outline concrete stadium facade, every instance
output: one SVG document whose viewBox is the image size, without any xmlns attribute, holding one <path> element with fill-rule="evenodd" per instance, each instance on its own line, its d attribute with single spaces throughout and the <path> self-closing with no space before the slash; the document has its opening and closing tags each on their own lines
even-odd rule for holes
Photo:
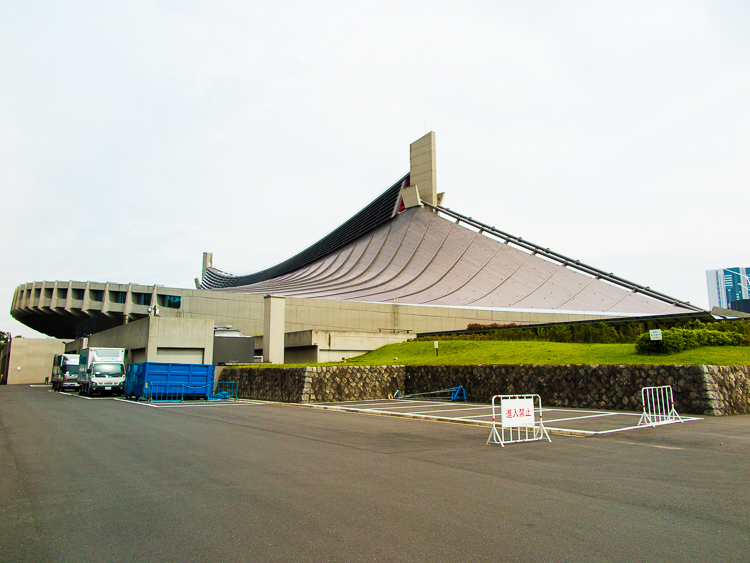
<svg viewBox="0 0 750 563">
<path fill-rule="evenodd" d="M 30 327 L 56 338 L 70 338 L 118 326 L 150 315 L 149 308 L 158 307 L 160 316 L 211 319 L 218 325 L 231 325 L 249 336 L 264 332 L 264 296 L 284 297 L 284 332 L 310 331 L 425 332 L 465 329 L 469 323 L 512 323 L 523 324 L 697 312 L 701 309 L 521 239 L 442 206 L 443 193 L 437 193 L 435 135 L 431 132 L 410 146 L 410 172 L 333 232 L 289 260 L 255 274 L 233 275 L 213 267 L 211 254 L 204 253 L 203 272 L 194 289 L 73 281 L 44 281 L 23 284 L 16 289 L 11 308 L 13 317 Z"/>
<path fill-rule="evenodd" d="M 40 332 L 58 338 L 71 339 L 76 337 L 76 329 L 86 322 L 95 321 L 94 333 L 147 317 L 149 305 L 140 304 L 144 294 L 154 296 L 152 303 L 166 302 L 161 296 L 168 296 L 177 307 L 159 306 L 159 316 L 201 319 L 213 319 L 216 325 L 232 325 L 246 335 L 263 334 L 264 295 L 140 285 L 66 281 L 49 281 L 23 284 L 16 289 L 11 311 L 15 319 Z M 343 301 L 291 297 L 285 299 L 285 332 L 308 330 L 428 332 L 465 329 L 469 323 L 516 323 L 520 324 L 605 318 L 616 316 L 609 314 L 552 313 L 537 311 L 513 311 L 472 308 L 426 306 L 404 304 Z M 80 291 L 83 299 L 61 298 L 65 291 L 69 294 Z"/>
</svg>

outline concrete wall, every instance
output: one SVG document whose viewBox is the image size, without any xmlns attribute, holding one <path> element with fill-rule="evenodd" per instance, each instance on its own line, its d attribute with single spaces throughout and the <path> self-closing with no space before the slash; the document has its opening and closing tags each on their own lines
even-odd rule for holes
<svg viewBox="0 0 750 563">
<path fill-rule="evenodd" d="M 285 348 L 284 363 L 323 363 L 333 361 L 340 361 L 344 358 L 350 358 L 389 344 L 400 343 L 412 339 L 415 335 L 400 333 L 377 332 L 337 331 L 306 330 L 288 333 L 284 334 L 284 344 Z"/>
<path fill-rule="evenodd" d="M 147 306 L 132 303 L 134 296 L 152 294 L 157 302 L 169 295 L 180 297 L 180 308 L 159 307 L 160 318 L 211 319 L 218 325 L 231 325 L 246 335 L 258 335 L 264 333 L 264 307 L 262 295 L 135 285 L 97 284 L 90 282 L 35 282 L 19 286 L 15 292 L 11 312 L 15 318 L 33 328 L 44 331 L 55 318 L 60 323 L 58 336 L 73 339 L 75 335 L 75 325 L 93 316 L 107 315 L 110 320 L 119 315 L 132 321 L 148 317 Z M 377 331 L 381 329 L 418 332 L 465 329 L 469 323 L 514 323 L 523 324 L 609 318 L 619 316 L 608 314 L 587 314 L 499 311 L 402 304 L 356 302 L 286 297 L 284 332 L 307 330 L 361 331 Z M 95 301 L 91 299 L 60 301 L 45 297 L 48 289 L 54 296 L 63 285 L 67 296 L 78 296 L 78 291 L 88 295 L 93 291 L 101 291 L 105 296 L 114 291 L 124 292 L 129 302 L 122 304 Z"/>
<path fill-rule="evenodd" d="M 676 409 L 681 414 L 721 415 L 750 413 L 750 366 L 695 366 L 533 365 L 476 365 L 472 366 L 346 366 L 291 368 L 224 368 L 220 379 L 240 382 L 240 396 L 244 398 L 293 402 L 320 402 L 385 398 L 398 389 L 405 393 L 430 392 L 463 384 L 470 402 L 489 403 L 493 394 L 515 394 L 536 393 L 541 396 L 543 406 L 626 410 L 637 411 L 641 409 L 641 388 L 648 386 L 672 385 Z"/>
<path fill-rule="evenodd" d="M 65 353 L 65 344 L 64 340 L 51 339 L 13 338 L 6 346 L 3 352 L 3 356 L 0 360 L 0 370 L 2 374 L 0 380 L 8 384 L 33 384 L 44 383 L 46 378 L 51 376 L 54 355 Z"/>
<path fill-rule="evenodd" d="M 117 347 L 126 349 L 126 363 L 135 363 L 144 361 L 182 363 L 211 363 L 213 356 L 213 329 L 214 325 L 212 320 L 152 317 L 147 318 L 91 335 L 89 339 L 89 347 Z"/>
<path fill-rule="evenodd" d="M 80 351 L 88 347 L 88 337 L 84 337 L 75 340 L 66 342 L 65 349 L 65 354 L 80 354 Z"/>
<path fill-rule="evenodd" d="M 214 336 L 213 361 L 214 365 L 230 362 L 235 363 L 253 363 L 255 352 L 255 337 L 251 336 L 232 337 Z"/>
<path fill-rule="evenodd" d="M 264 297 L 264 319 L 263 342 L 263 361 L 268 363 L 277 364 L 284 363 L 285 304 L 285 299 L 282 297 L 277 297 L 268 295 Z"/>
</svg>

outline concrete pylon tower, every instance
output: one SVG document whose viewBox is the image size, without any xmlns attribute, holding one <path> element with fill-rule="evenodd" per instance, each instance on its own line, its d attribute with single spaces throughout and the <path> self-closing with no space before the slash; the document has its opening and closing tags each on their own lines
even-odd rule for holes
<svg viewBox="0 0 750 563">
<path fill-rule="evenodd" d="M 205 279 L 207 269 L 212 267 L 212 253 L 208 252 L 203 252 L 203 259 L 201 279 Z"/>
<path fill-rule="evenodd" d="M 436 183 L 436 159 L 435 136 L 435 132 L 430 132 L 410 145 L 410 182 L 411 186 L 417 186 L 420 200 L 434 206 L 438 204 L 438 199 Z"/>
</svg>

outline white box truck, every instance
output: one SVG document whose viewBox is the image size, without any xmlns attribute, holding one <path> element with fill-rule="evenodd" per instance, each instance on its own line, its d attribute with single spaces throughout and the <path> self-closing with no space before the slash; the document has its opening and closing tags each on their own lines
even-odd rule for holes
<svg viewBox="0 0 750 563">
<path fill-rule="evenodd" d="M 54 391 L 64 391 L 68 389 L 78 390 L 78 384 L 77 380 L 80 356 L 77 354 L 60 354 L 54 356 L 52 373 L 51 378 L 52 387 Z"/>
<path fill-rule="evenodd" d="M 91 396 L 96 393 L 106 393 L 116 395 L 122 395 L 124 391 L 125 372 L 124 365 L 125 350 L 121 348 L 90 347 L 80 351 L 80 361 L 78 377 L 79 391 L 81 395 Z"/>
</svg>

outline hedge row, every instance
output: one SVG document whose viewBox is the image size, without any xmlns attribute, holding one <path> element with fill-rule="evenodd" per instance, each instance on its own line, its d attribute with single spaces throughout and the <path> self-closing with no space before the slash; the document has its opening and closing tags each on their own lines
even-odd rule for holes
<svg viewBox="0 0 750 563">
<path fill-rule="evenodd" d="M 614 325 L 604 322 L 594 324 L 570 325 L 555 325 L 547 327 L 524 327 L 513 324 L 503 325 L 487 325 L 469 324 L 468 329 L 482 330 L 482 332 L 420 337 L 416 340 L 462 340 L 523 341 L 548 341 L 568 343 L 633 343 L 643 334 L 652 329 L 672 330 L 676 329 L 693 330 L 707 330 L 715 332 L 745 335 L 750 337 L 750 321 L 726 321 L 707 323 L 694 320 L 679 323 L 677 327 L 657 322 L 638 322 Z"/>
<path fill-rule="evenodd" d="M 683 350 L 705 346 L 732 346 L 747 345 L 750 341 L 750 337 L 736 332 L 701 329 L 692 330 L 686 329 L 673 328 L 662 331 L 662 340 L 651 340 L 649 333 L 642 334 L 636 339 L 635 348 L 638 354 L 672 354 Z"/>
</svg>

